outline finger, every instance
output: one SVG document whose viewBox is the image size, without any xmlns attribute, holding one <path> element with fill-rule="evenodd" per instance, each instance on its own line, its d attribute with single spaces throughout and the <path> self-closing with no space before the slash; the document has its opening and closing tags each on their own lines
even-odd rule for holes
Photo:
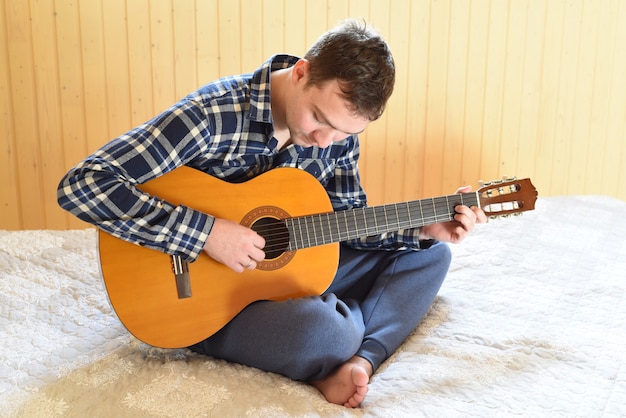
<svg viewBox="0 0 626 418">
<path fill-rule="evenodd" d="M 476 223 L 477 214 L 472 210 L 466 206 L 458 206 L 454 209 L 458 212 L 454 217 L 455 221 L 456 221 L 467 231 L 471 231 Z"/>
<path fill-rule="evenodd" d="M 457 222 L 457 226 L 454 231 L 455 235 L 461 236 L 469 232 L 473 229 L 473 224 L 466 215 L 457 215 L 457 217 L 455 217 L 455 221 Z"/>
<path fill-rule="evenodd" d="M 264 238 L 260 235 L 257 233 L 255 233 L 252 238 L 252 244 L 255 248 L 262 249 L 264 248 L 266 243 Z"/>
<path fill-rule="evenodd" d="M 252 270 L 252 269 L 256 268 L 256 262 L 250 258 L 246 258 L 246 261 L 240 261 L 238 264 L 240 272 L 242 272 L 248 269 Z"/>
<path fill-rule="evenodd" d="M 488 222 L 488 218 L 483 210 L 477 207 L 472 207 L 471 209 L 473 210 L 476 215 L 476 223 L 484 223 Z"/>
<path fill-rule="evenodd" d="M 244 267 L 244 269 L 253 270 L 256 268 L 257 264 L 252 258 L 249 258 L 248 262 L 242 264 Z"/>
<path fill-rule="evenodd" d="M 253 248 L 250 252 L 249 258 L 256 262 L 264 261 L 265 257 L 265 252 L 262 250 L 257 248 Z"/>
<path fill-rule="evenodd" d="M 454 244 L 457 244 L 464 240 L 468 233 L 464 226 L 460 225 L 457 225 L 451 232 L 450 238 L 450 242 Z"/>
<path fill-rule="evenodd" d="M 240 263 L 236 263 L 227 265 L 232 270 L 237 273 L 241 273 L 245 270 L 244 266 Z"/>
<path fill-rule="evenodd" d="M 458 243 L 464 240 L 467 235 L 469 234 L 469 230 L 464 226 L 459 226 L 461 227 L 457 227 L 455 233 L 456 231 L 457 240 L 456 242 Z"/>
<path fill-rule="evenodd" d="M 456 194 L 468 193 L 471 192 L 472 188 L 471 186 L 464 186 L 457 189 Z"/>
<path fill-rule="evenodd" d="M 472 209 L 467 206 L 463 205 L 459 205 L 455 207 L 456 215 L 464 216 L 471 220 L 473 222 L 477 219 L 477 215 Z"/>
</svg>

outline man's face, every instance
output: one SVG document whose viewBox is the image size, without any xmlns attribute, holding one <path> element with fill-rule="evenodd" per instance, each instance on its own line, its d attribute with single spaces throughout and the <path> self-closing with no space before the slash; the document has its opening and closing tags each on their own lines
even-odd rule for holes
<svg viewBox="0 0 626 418">
<path fill-rule="evenodd" d="M 351 135 L 361 133 L 369 123 L 369 120 L 357 115 L 349 108 L 348 103 L 342 97 L 338 81 L 334 80 L 326 83 L 320 87 L 313 86 L 307 87 L 305 83 L 306 76 L 298 85 L 293 99 L 287 109 L 287 123 L 293 143 L 304 147 L 317 146 L 321 148 L 326 148 L 333 142 L 340 141 Z"/>
</svg>

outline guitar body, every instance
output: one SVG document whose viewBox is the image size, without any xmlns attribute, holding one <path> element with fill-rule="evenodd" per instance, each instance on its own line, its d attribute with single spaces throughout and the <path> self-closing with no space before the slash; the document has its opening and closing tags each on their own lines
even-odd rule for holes
<svg viewBox="0 0 626 418">
<path fill-rule="evenodd" d="M 259 300 L 279 300 L 321 294 L 327 289 L 335 275 L 339 258 L 339 243 L 285 252 L 261 263 L 257 269 L 236 273 L 203 253 L 194 263 L 188 264 L 192 297 L 178 298 L 171 256 L 126 242 L 103 232 L 99 232 L 99 246 L 101 270 L 111 304 L 124 326 L 137 338 L 151 345 L 166 348 L 175 348 L 189 346 L 209 337 L 220 329 L 249 304 Z M 279 219 L 332 211 L 332 206 L 324 189 L 316 179 L 306 172 L 293 168 L 281 168 L 269 171 L 245 183 L 235 184 L 225 182 L 188 167 L 181 167 L 165 175 L 141 185 L 140 189 L 176 205 L 182 204 L 217 217 L 231 220 L 250 226 L 260 219 Z"/>
</svg>

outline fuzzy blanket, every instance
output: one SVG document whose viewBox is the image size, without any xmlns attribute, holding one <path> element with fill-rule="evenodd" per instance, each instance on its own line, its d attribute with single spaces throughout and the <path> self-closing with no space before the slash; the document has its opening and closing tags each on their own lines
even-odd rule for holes
<svg viewBox="0 0 626 418">
<path fill-rule="evenodd" d="M 448 278 L 427 317 L 394 355 L 374 375 L 367 398 L 362 407 L 354 410 L 328 404 L 314 388 L 281 376 L 193 354 L 186 350 L 152 349 L 129 336 L 110 308 L 99 272 L 95 230 L 0 232 L 0 417 L 262 417 L 295 416 L 299 417 L 548 416 L 626 417 L 626 202 L 601 196 L 539 198 L 536 210 L 521 217 L 496 220 L 482 226 L 462 244 L 452 247 L 454 257 Z"/>
</svg>

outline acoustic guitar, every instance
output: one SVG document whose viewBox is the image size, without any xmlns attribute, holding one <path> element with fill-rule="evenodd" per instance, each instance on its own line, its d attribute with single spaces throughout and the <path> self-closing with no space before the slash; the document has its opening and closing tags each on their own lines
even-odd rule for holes
<svg viewBox="0 0 626 418">
<path fill-rule="evenodd" d="M 111 304 L 122 323 L 135 337 L 150 345 L 166 348 L 186 347 L 213 335 L 249 304 L 259 300 L 279 300 L 322 294 L 333 280 L 339 261 L 339 242 L 347 240 L 452 220 L 457 205 L 480 206 L 489 217 L 515 214 L 534 209 L 537 193 L 529 179 L 510 179 L 487 184 L 475 192 L 334 212 L 323 186 L 310 174 L 295 168 L 276 168 L 244 183 L 228 183 L 189 167 L 182 167 L 141 185 L 140 189 L 176 205 L 182 204 L 217 217 L 233 220 L 251 228 L 266 239 L 266 257 L 255 270 L 236 273 L 203 253 L 195 262 L 189 264 L 181 258 L 129 243 L 99 231 L 99 250 L 101 270 Z"/>
</svg>

